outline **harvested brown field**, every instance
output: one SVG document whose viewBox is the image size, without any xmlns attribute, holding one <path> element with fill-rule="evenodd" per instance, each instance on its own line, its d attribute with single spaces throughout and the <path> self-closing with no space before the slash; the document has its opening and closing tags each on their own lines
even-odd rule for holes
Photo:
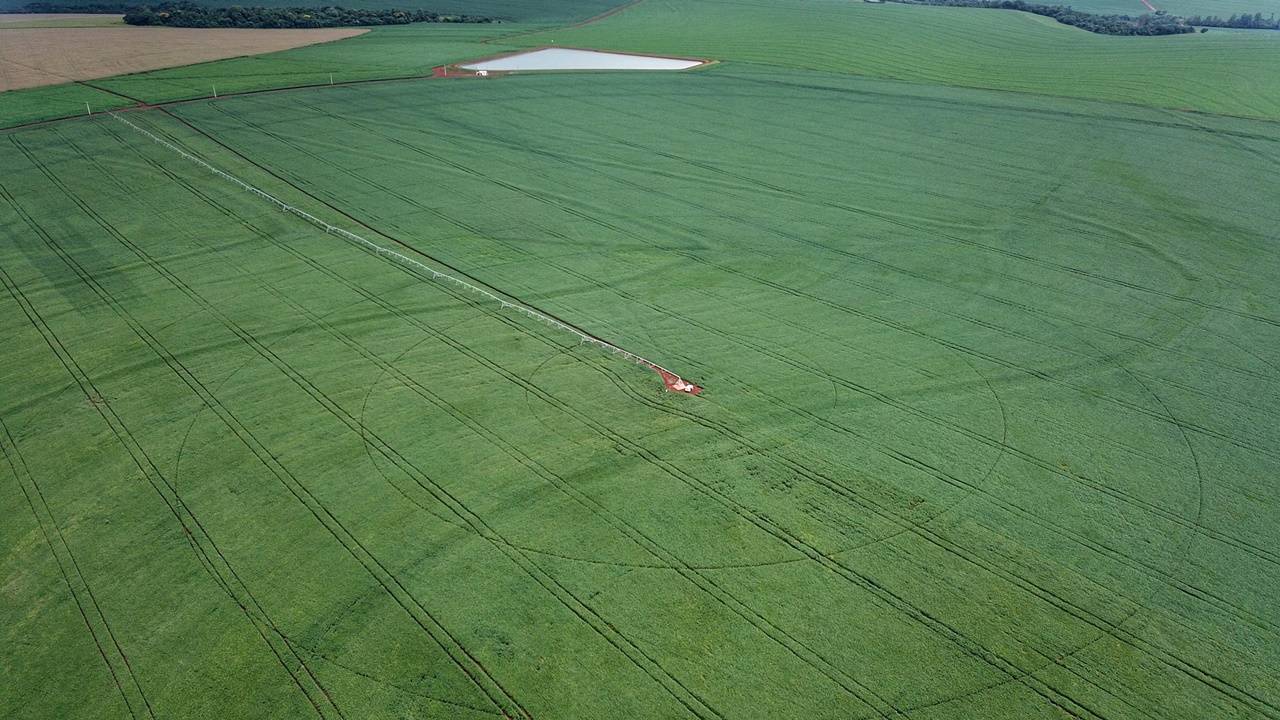
<svg viewBox="0 0 1280 720">
<path fill-rule="evenodd" d="M 132 27 L 30 28 L 11 29 L 0 26 L 0 92 L 10 90 L 82 80 L 275 51 L 348 38 L 368 31 L 358 28 L 294 29 L 207 29 Z"/>
<path fill-rule="evenodd" d="M 48 27 L 81 27 L 116 26 L 123 25 L 123 15 L 117 14 L 78 14 L 74 13 L 58 14 L 23 13 L 0 13 L 0 28 L 8 29 L 17 28 Z"/>
</svg>

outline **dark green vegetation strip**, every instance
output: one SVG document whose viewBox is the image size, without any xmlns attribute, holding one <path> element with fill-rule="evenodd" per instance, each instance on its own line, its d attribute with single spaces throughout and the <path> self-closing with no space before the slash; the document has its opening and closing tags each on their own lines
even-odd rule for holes
<svg viewBox="0 0 1280 720">
<path fill-rule="evenodd" d="M 470 717 L 1267 718 L 1280 716 L 1277 491 L 1280 468 L 1280 299 L 1276 287 L 1280 133 L 1272 123 L 1001 93 L 910 85 L 788 69 L 727 66 L 694 74 L 524 77 L 492 82 L 399 82 L 237 98 L 128 114 L 135 121 L 291 203 L 377 239 L 416 247 L 694 377 L 709 389 L 697 400 L 663 392 L 656 377 L 325 235 L 104 116 L 0 136 L 0 330 L 8 342 L 0 369 L 0 495 L 15 512 L 0 527 L 0 654 L 10 671 L 0 689 L 0 714 L 17 717 Z"/>
<path fill-rule="evenodd" d="M 1218 15 L 1202 16 L 1197 15 L 1188 18 L 1187 21 L 1197 26 L 1244 29 L 1280 30 L 1280 21 L 1274 13 L 1264 17 L 1261 12 L 1233 14 L 1229 17 L 1223 17 Z"/>
<path fill-rule="evenodd" d="M 137 9 L 140 5 L 134 2 L 103 2 L 81 3 L 47 2 L 31 2 L 22 7 L 21 12 L 28 13 L 59 14 L 66 13 L 122 14 Z"/>
<path fill-rule="evenodd" d="M 134 6 L 126 11 L 123 19 L 126 24 L 138 26 L 160 26 L 202 28 L 318 28 L 364 26 L 404 25 L 414 23 L 494 23 L 498 18 L 483 16 L 446 14 L 422 9 L 355 9 L 332 6 L 316 7 L 209 7 L 190 2 L 165 2 L 154 6 Z"/>
<path fill-rule="evenodd" d="M 1261 12 L 1265 15 L 1280 14 L 1280 0 L 1158 0 L 1148 0 L 1159 9 L 1175 15 L 1186 17 L 1197 15 L 1215 15 L 1228 16 L 1236 14 Z M 1077 9 L 1109 14 L 1131 14 L 1144 12 L 1146 9 L 1140 0 L 1072 0 L 1070 5 Z"/>
<path fill-rule="evenodd" d="M 1195 33 L 1197 28 L 1217 27 L 1222 28 L 1276 30 L 1280 29 L 1280 22 L 1274 14 L 1264 17 L 1261 12 L 1233 14 L 1227 19 L 1217 15 L 1181 17 L 1162 11 L 1137 15 L 1111 15 L 1086 12 L 1068 6 L 1028 3 L 1021 0 L 887 0 L 904 4 L 910 4 L 1014 10 L 1050 17 L 1061 23 L 1100 34 L 1117 35 L 1141 35 L 1145 36 Z"/>
<path fill-rule="evenodd" d="M 610 10 L 626 0 L 347 0 L 343 5 L 351 8 L 383 10 L 399 8 L 428 10 L 436 12 L 508 18 L 516 21 L 558 23 L 581 21 Z M 41 12 L 95 12 L 119 14 L 146 3 L 137 0 L 121 1 L 87 0 L 60 0 L 32 3 L 28 0 L 0 0 L 0 12 L 36 11 Z M 256 0 L 252 4 L 270 7 L 286 7 L 298 5 L 298 0 Z M 229 7 L 245 3 L 217 0 L 197 3 L 206 7 Z"/>
</svg>

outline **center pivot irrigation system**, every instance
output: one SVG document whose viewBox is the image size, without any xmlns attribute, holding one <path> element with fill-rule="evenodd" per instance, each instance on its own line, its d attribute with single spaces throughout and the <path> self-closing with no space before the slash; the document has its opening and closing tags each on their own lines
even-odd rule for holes
<svg viewBox="0 0 1280 720">
<path fill-rule="evenodd" d="M 501 309 L 510 309 L 578 337 L 580 343 L 593 345 L 651 369 L 659 374 L 668 390 L 696 395 L 702 393 L 703 387 L 687 381 L 677 374 L 654 362 L 568 324 L 530 306 L 436 269 L 396 251 L 378 244 L 345 229 L 333 225 L 299 208 L 290 205 L 270 194 L 218 168 L 115 113 L 107 113 L 114 119 L 216 175 L 322 229 L 327 233 L 343 238 L 379 256 L 429 273 L 433 280 L 450 282 L 499 303 Z"/>
</svg>

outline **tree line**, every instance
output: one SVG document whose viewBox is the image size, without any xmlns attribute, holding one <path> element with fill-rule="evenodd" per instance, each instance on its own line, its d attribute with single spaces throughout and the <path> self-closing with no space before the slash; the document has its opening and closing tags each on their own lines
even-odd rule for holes
<svg viewBox="0 0 1280 720">
<path fill-rule="evenodd" d="M 1096 33 L 1109 35 L 1146 36 L 1192 33 L 1196 31 L 1194 24 L 1183 18 L 1170 15 L 1162 11 L 1138 16 L 1097 14 L 1077 10 L 1068 6 L 1036 4 L 1019 0 L 890 0 L 905 4 L 989 8 L 1023 11 L 1052 18 L 1061 23 Z"/>
<path fill-rule="evenodd" d="M 196 28 L 318 28 L 394 25 L 414 23 L 488 23 L 500 21 L 494 17 L 444 13 L 426 10 L 380 9 L 357 9 L 337 7 L 213 7 L 200 5 L 186 0 L 176 0 L 150 5 L 104 2 L 88 4 L 70 4 L 50 2 L 33 2 L 24 8 L 27 12 L 50 13 L 81 12 L 123 14 L 125 24 L 140 26 L 162 26 Z"/>
<path fill-rule="evenodd" d="M 1238 15 L 1234 14 L 1225 20 L 1219 16 L 1191 16 L 1187 18 L 1187 22 L 1195 26 L 1206 27 L 1276 30 L 1280 30 L 1280 20 L 1273 15 L 1264 18 L 1261 13 L 1250 14 L 1246 13 Z"/>
<path fill-rule="evenodd" d="M 21 12 L 28 13 L 53 14 L 77 13 L 100 14 L 123 14 L 137 8 L 137 4 L 133 2 L 60 3 L 55 2 L 32 2 L 24 6 Z"/>
<path fill-rule="evenodd" d="M 190 2 L 163 2 L 153 7 L 147 6 L 135 8 L 124 15 L 124 22 L 130 25 L 199 28 L 319 28 L 394 25 L 414 23 L 488 23 L 496 21 L 490 17 L 440 13 L 424 10 L 380 9 L 357 9 L 337 7 L 310 8 L 306 7 L 213 7 L 197 5 Z"/>
</svg>

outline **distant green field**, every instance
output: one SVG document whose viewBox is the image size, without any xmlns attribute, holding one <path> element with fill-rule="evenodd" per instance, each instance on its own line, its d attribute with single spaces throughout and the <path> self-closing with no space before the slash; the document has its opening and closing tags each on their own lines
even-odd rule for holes
<svg viewBox="0 0 1280 720">
<path fill-rule="evenodd" d="M 553 43 L 646 52 L 694 54 L 714 58 L 931 83 L 1039 93 L 1280 119 L 1280 32 L 1229 33 L 1225 32 L 1151 38 L 1100 36 L 1027 13 L 981 9 L 879 5 L 843 0 L 782 0 L 767 3 L 730 0 L 671 0 L 644 3 L 587 27 L 527 36 L 521 40 L 530 45 Z"/>
<path fill-rule="evenodd" d="M 490 81 L 401 82 L 224 99 L 123 115 L 289 203 L 432 265 L 447 264 L 687 375 L 707 388 L 699 399 L 665 393 L 655 374 L 311 226 L 105 116 L 0 134 L 0 334 L 0 496 L 10 511 L 0 526 L 0 715 L 9 718 L 407 717 L 704 718 L 1269 718 L 1280 708 L 1280 527 L 1273 521 L 1280 501 L 1280 304 L 1277 247 L 1280 128 L 1270 123 L 763 67 L 728 65 L 687 75 L 534 75 Z"/>
</svg>

